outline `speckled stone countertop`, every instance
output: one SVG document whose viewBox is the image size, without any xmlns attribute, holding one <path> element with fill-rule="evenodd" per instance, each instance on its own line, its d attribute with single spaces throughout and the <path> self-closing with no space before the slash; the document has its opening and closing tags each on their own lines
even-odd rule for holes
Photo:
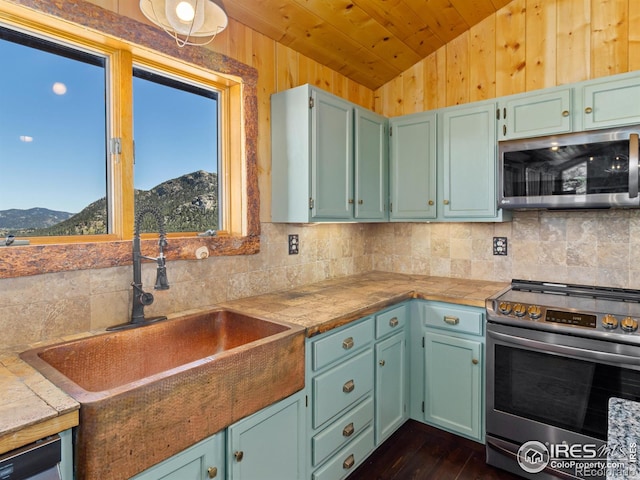
<svg viewBox="0 0 640 480">
<path fill-rule="evenodd" d="M 364 274 L 328 280 L 291 290 L 251 297 L 224 303 L 216 306 L 233 309 L 249 315 L 297 324 L 306 328 L 306 335 L 310 337 L 337 327 L 404 300 L 416 298 L 480 307 L 485 307 L 485 299 L 506 287 L 507 283 L 379 272 L 369 272 Z M 0 353 L 0 454 L 44 437 L 67 429 L 77 425 L 79 404 L 56 387 L 34 369 L 19 358 L 16 351 L 11 350 Z M 97 333 L 87 332 L 72 337 L 76 338 Z M 71 340 L 71 337 L 57 340 Z"/>
<path fill-rule="evenodd" d="M 607 447 L 608 445 L 607 462 L 607 480 L 640 480 L 640 456 L 638 450 L 640 446 L 640 403 L 613 397 L 609 401 Z"/>
</svg>

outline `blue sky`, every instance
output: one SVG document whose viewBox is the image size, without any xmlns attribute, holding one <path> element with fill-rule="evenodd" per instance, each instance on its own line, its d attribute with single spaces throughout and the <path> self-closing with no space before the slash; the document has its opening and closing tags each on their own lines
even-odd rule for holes
<svg viewBox="0 0 640 480">
<path fill-rule="evenodd" d="M 105 98 L 104 69 L 0 39 L 0 67 L 3 73 L 0 77 L 0 210 L 40 207 L 76 213 L 90 203 L 104 196 L 106 191 Z M 134 79 L 134 132 L 136 145 L 135 188 L 149 189 L 164 181 L 197 170 L 217 171 L 215 145 L 203 137 L 202 130 L 216 132 L 216 117 L 212 115 L 211 100 L 140 79 Z"/>
</svg>

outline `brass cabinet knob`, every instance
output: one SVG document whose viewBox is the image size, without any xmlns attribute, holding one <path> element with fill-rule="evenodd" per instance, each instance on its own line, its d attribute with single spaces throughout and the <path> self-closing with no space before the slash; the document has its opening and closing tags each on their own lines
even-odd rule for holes
<svg viewBox="0 0 640 480">
<path fill-rule="evenodd" d="M 568 117 L 570 113 L 568 113 L 570 112 L 566 110 L 562 112 L 562 116 L 564 117 Z"/>
<path fill-rule="evenodd" d="M 348 202 L 350 204 L 354 204 L 354 199 L 349 199 Z"/>
<path fill-rule="evenodd" d="M 429 200 L 428 203 L 429 206 L 433 206 L 434 205 L 434 201 L 433 200 Z"/>
<path fill-rule="evenodd" d="M 588 108 L 585 108 L 585 113 L 587 114 L 591 114 L 593 111 L 594 110 L 590 107 L 586 107 Z"/>
<path fill-rule="evenodd" d="M 449 205 L 449 200 L 445 200 L 443 201 L 444 205 Z"/>
<path fill-rule="evenodd" d="M 355 384 L 353 380 L 348 380 L 343 386 L 343 391 L 344 393 L 348 393 L 352 392 L 355 388 Z"/>
<path fill-rule="evenodd" d="M 234 455 L 235 459 L 237 462 L 241 462 L 244 456 L 243 451 L 237 451 L 233 453 L 235 454 Z"/>
<path fill-rule="evenodd" d="M 385 365 L 386 364 L 385 360 L 381 360 L 380 359 L 379 364 L 381 367 Z"/>
<path fill-rule="evenodd" d="M 344 427 L 343 432 L 343 436 L 345 437 L 349 437 L 353 434 L 355 430 L 354 425 L 353 423 L 350 423 Z"/>
<path fill-rule="evenodd" d="M 479 362 L 479 360 L 474 358 L 473 360 L 472 358 L 472 364 L 477 365 Z"/>
<path fill-rule="evenodd" d="M 342 343 L 342 345 L 343 349 L 347 350 L 352 348 L 354 345 L 354 341 L 352 337 L 347 337 L 349 338 L 344 339 Z"/>
<path fill-rule="evenodd" d="M 210 467 L 207 469 L 208 477 L 212 479 L 217 477 L 218 471 L 219 470 L 215 467 Z"/>
<path fill-rule="evenodd" d="M 355 463 L 355 459 L 353 454 L 351 454 L 344 460 L 343 464 L 343 468 L 346 470 L 347 470 L 353 467 Z"/>
<path fill-rule="evenodd" d="M 390 327 L 396 327 L 399 323 L 399 322 L 397 317 L 393 317 L 389 322 Z"/>
<path fill-rule="evenodd" d="M 362 199 L 360 199 L 359 201 L 358 199 L 358 204 L 360 205 L 364 205 L 362 204 L 364 203 Z"/>
</svg>

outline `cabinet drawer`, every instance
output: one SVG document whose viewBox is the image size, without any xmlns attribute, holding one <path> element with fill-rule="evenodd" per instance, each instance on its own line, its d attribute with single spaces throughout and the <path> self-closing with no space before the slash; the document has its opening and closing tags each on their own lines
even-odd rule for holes
<svg viewBox="0 0 640 480">
<path fill-rule="evenodd" d="M 360 399 L 373 388 L 373 353 L 371 349 L 363 352 L 325 373 L 313 378 L 313 428 L 318 427 Z"/>
<path fill-rule="evenodd" d="M 363 461 L 374 448 L 374 440 L 373 427 L 369 426 L 363 433 L 352 442 L 340 451 L 328 462 L 321 468 L 316 471 L 312 476 L 313 480 L 337 480 L 345 478 L 348 475 Z"/>
<path fill-rule="evenodd" d="M 332 453 L 359 435 L 361 431 L 372 422 L 374 410 L 373 400 L 370 395 L 361 403 L 321 432 L 313 437 L 312 442 L 313 450 L 312 457 L 314 466 L 318 465 L 324 461 Z"/>
<path fill-rule="evenodd" d="M 484 315 L 480 309 L 476 310 L 471 308 L 467 309 L 453 306 L 422 304 L 421 307 L 425 326 L 439 328 L 447 330 L 478 335 L 482 335 L 483 331 Z"/>
<path fill-rule="evenodd" d="M 379 314 L 375 316 L 376 330 L 376 339 L 380 338 L 392 332 L 403 330 L 406 320 L 406 305 L 401 305 L 385 312 Z"/>
<path fill-rule="evenodd" d="M 349 355 L 362 347 L 371 343 L 373 339 L 373 321 L 371 317 L 367 319 L 337 332 L 327 336 L 314 342 L 312 348 L 313 370 L 318 370 L 332 363 Z"/>
</svg>

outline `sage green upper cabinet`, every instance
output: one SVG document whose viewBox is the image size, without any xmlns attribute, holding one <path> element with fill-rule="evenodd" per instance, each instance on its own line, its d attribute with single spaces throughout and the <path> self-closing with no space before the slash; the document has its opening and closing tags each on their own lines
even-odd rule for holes
<svg viewBox="0 0 640 480">
<path fill-rule="evenodd" d="M 354 186 L 355 194 L 354 216 L 357 220 L 386 221 L 388 217 L 387 207 L 388 151 L 388 137 L 387 133 L 388 121 L 385 117 L 359 107 L 354 107 L 355 129 L 355 182 Z"/>
<path fill-rule="evenodd" d="M 443 109 L 440 114 L 439 122 L 442 126 L 441 156 L 442 190 L 439 196 L 443 219 L 477 221 L 501 221 L 503 212 L 497 209 L 496 192 L 497 170 L 496 153 L 496 122 L 495 117 L 496 105 L 493 101 Z"/>
<path fill-rule="evenodd" d="M 497 117 L 500 122 L 499 127 L 499 140 L 507 140 L 525 137 L 539 136 L 571 132 L 572 128 L 572 89 L 567 87 L 541 91 L 537 93 L 507 97 L 500 102 L 497 112 Z"/>
<path fill-rule="evenodd" d="M 359 221 L 380 221 L 386 219 L 387 119 L 367 111 L 345 100 L 309 85 L 304 85 L 272 95 L 271 99 L 272 165 L 272 222 L 294 222 L 292 223 Z"/>
<path fill-rule="evenodd" d="M 633 72 L 588 81 L 500 98 L 497 113 L 499 124 L 498 140 L 503 140 L 559 134 L 577 131 L 609 128 L 640 123 L 640 73 Z"/>
<path fill-rule="evenodd" d="M 437 117 L 435 112 L 423 112 L 415 114 L 393 118 L 389 121 L 390 131 L 390 221 L 414 221 L 435 219 L 437 215 L 436 198 L 436 121 Z"/>
<path fill-rule="evenodd" d="M 607 128 L 640 123 L 640 75 L 635 71 L 632 75 L 628 74 L 586 82 L 582 89 L 582 96 L 584 116 L 584 130 Z"/>
</svg>

